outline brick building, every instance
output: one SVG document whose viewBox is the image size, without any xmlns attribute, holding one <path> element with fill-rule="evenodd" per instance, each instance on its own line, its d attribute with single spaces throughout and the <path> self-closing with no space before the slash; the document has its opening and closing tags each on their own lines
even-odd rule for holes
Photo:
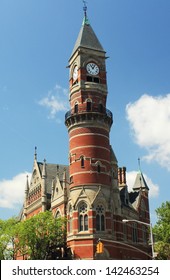
<svg viewBox="0 0 170 280">
<path fill-rule="evenodd" d="M 118 167 L 118 162 L 114 152 L 111 146 L 109 134 L 113 121 L 112 113 L 107 108 L 107 96 L 106 53 L 94 32 L 88 20 L 86 7 L 85 6 L 83 23 L 69 61 L 70 109 L 66 114 L 65 119 L 65 124 L 68 130 L 69 140 L 69 165 L 64 166 L 59 164 L 50 164 L 45 161 L 40 163 L 37 159 L 37 151 L 35 150 L 32 176 L 31 181 L 26 183 L 24 207 L 22 213 L 22 217 L 26 219 L 42 211 L 51 210 L 55 217 L 62 216 L 67 216 L 67 243 L 72 252 L 74 259 L 151 259 L 151 249 L 148 243 L 149 235 L 148 226 L 150 222 L 148 194 L 149 189 L 142 173 L 139 171 L 135 180 L 132 192 L 128 192 L 128 187 L 126 183 L 126 167 Z M 100 238 L 104 246 L 104 250 L 102 254 L 96 254 L 96 245 Z M 133 221 L 126 223 L 121 222 L 124 219 Z"/>
</svg>

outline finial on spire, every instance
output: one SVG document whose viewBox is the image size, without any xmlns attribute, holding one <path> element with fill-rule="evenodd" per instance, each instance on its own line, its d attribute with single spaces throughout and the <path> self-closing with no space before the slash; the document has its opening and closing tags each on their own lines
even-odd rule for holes
<svg viewBox="0 0 170 280">
<path fill-rule="evenodd" d="M 34 159 L 37 160 L 37 147 L 35 146 Z"/>
<path fill-rule="evenodd" d="M 87 15 L 87 1 L 83 0 L 84 7 L 83 7 L 85 18 Z"/>
<path fill-rule="evenodd" d="M 138 158 L 138 164 L 139 170 L 141 173 L 141 169 L 140 158 Z"/>
<path fill-rule="evenodd" d="M 83 27 L 85 25 L 89 25 L 89 23 L 87 15 L 87 1 L 83 0 L 84 8 L 83 6 L 84 14 Z"/>
</svg>

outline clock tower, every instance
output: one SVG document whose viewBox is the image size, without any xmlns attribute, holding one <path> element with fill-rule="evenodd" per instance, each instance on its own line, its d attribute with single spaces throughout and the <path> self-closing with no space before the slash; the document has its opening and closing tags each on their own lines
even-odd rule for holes
<svg viewBox="0 0 170 280">
<path fill-rule="evenodd" d="M 106 61 L 106 53 L 94 32 L 89 22 L 86 11 L 88 9 L 84 6 L 84 18 L 82 26 L 69 61 L 70 77 L 70 95 L 69 99 L 70 103 L 70 111 L 66 112 L 65 123 L 67 127 L 69 136 L 69 166 L 70 178 L 69 199 L 67 207 L 68 221 L 68 234 L 67 238 L 68 244 L 76 258 L 95 259 L 96 246 L 98 239 L 102 237 L 109 240 L 112 234 L 113 204 L 113 192 L 115 193 L 117 206 L 119 205 L 119 198 L 117 184 L 117 161 L 113 151 L 110 145 L 109 133 L 113 122 L 112 113 L 106 107 L 107 94 Z"/>
</svg>

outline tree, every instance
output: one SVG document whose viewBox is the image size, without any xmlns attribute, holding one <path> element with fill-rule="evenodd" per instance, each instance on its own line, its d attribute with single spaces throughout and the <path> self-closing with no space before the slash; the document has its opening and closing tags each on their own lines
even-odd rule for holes
<svg viewBox="0 0 170 280">
<path fill-rule="evenodd" d="M 161 207 L 160 207 L 156 209 L 156 213 L 158 218 L 158 220 L 156 224 L 153 228 L 153 232 L 155 237 L 155 250 L 158 254 L 157 258 L 160 259 L 170 259 L 170 201 L 166 201 L 165 203 L 162 203 Z"/>
<path fill-rule="evenodd" d="M 16 218 L 15 217 L 7 220 L 0 220 L 0 259 L 2 260 L 9 259 L 14 259 L 15 251 L 14 241 L 15 237 L 15 229 L 16 225 L 18 222 Z"/>
<path fill-rule="evenodd" d="M 65 240 L 66 232 L 66 224 L 65 219 L 61 218 L 54 218 L 51 212 L 47 211 L 46 212 L 42 212 L 18 224 L 15 231 L 16 235 L 16 239 L 15 244 L 17 249 L 18 255 L 25 257 L 32 260 L 51 259 L 62 259 L 67 258 L 66 253 L 67 249 Z"/>
</svg>

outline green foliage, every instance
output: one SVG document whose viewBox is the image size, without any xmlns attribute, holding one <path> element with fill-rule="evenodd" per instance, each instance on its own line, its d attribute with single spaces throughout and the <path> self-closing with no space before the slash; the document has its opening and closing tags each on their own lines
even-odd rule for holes
<svg viewBox="0 0 170 280">
<path fill-rule="evenodd" d="M 17 228 L 16 235 L 17 239 L 16 244 L 17 249 L 20 254 L 28 256 L 28 258 L 32 260 L 37 259 L 58 259 L 63 257 L 61 253 L 61 248 L 66 247 L 65 244 L 65 220 L 62 218 L 55 219 L 50 211 L 45 211 L 47 212 L 40 213 L 20 223 Z"/>
<path fill-rule="evenodd" d="M 14 259 L 15 251 L 14 241 L 15 235 L 15 228 L 18 222 L 16 218 L 11 218 L 7 220 L 0 220 L 0 258 L 1 260 L 10 259 Z"/>
<path fill-rule="evenodd" d="M 62 218 L 55 219 L 50 211 L 45 211 L 47 212 L 40 213 L 26 220 L 19 222 L 14 218 L 10 219 L 6 221 L 0 220 L 0 259 L 14 259 L 19 256 L 24 259 L 38 260 L 45 259 L 60 259 L 69 258 L 67 254 L 68 250 L 67 249 L 65 240 L 66 236 L 66 220 Z"/>
<path fill-rule="evenodd" d="M 158 259 L 170 259 L 170 202 L 168 201 L 164 203 L 162 203 L 161 207 L 157 208 L 156 211 L 158 219 L 157 223 L 156 224 L 153 229 L 153 231 L 155 238 L 155 250 L 158 254 Z"/>
</svg>

